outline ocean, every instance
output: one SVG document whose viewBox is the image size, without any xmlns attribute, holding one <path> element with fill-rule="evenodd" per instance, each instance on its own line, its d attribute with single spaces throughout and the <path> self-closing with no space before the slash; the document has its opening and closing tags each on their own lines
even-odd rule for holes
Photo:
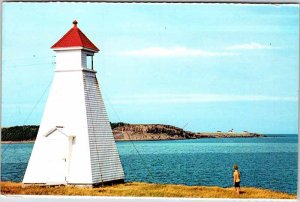
<svg viewBox="0 0 300 202">
<path fill-rule="evenodd" d="M 116 142 L 125 174 L 125 181 L 130 182 L 134 181 L 170 184 L 200 185 L 209 186 L 231 187 L 233 184 L 232 176 L 234 164 L 238 164 L 241 175 L 241 186 L 265 188 L 285 192 L 297 194 L 297 177 L 298 135 L 268 135 L 268 137 L 262 138 L 221 138 L 180 140 L 150 141 Z M 1 180 L 21 182 L 23 178 L 32 149 L 34 143 L 25 143 L 23 144 L 2 144 Z"/>
</svg>

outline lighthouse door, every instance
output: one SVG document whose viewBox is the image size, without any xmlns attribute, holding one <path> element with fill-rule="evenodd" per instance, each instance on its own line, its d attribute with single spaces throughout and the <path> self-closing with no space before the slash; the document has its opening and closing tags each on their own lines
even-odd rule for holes
<svg viewBox="0 0 300 202">
<path fill-rule="evenodd" d="M 66 184 L 67 168 L 68 143 L 68 139 L 57 131 L 47 137 L 48 157 L 47 180 L 47 184 L 57 185 L 60 184 Z"/>
</svg>

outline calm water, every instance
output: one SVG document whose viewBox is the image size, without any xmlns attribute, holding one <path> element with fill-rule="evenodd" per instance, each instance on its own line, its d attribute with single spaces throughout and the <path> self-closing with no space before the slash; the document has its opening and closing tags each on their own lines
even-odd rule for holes
<svg viewBox="0 0 300 202">
<path fill-rule="evenodd" d="M 297 171 L 298 139 L 297 135 L 282 135 L 279 137 L 270 136 L 266 138 L 241 138 L 219 139 L 207 139 L 164 141 L 117 142 L 117 144 L 125 174 L 126 181 L 138 181 L 162 183 L 168 183 L 194 185 L 214 185 L 224 187 L 232 186 L 232 165 L 238 163 L 241 172 L 242 186 L 252 186 L 272 189 L 292 193 L 297 193 Z M 4 144 L 2 147 L 2 180 L 18 181 L 22 181 L 29 158 L 32 150 L 33 144 Z M 140 154 L 137 153 L 136 148 Z"/>
</svg>

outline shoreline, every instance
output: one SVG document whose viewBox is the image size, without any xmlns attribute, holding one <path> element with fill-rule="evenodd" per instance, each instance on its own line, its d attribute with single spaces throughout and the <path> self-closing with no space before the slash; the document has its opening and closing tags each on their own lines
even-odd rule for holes
<svg viewBox="0 0 300 202">
<path fill-rule="evenodd" d="M 26 140 L 22 141 L 1 141 L 1 144 L 20 144 L 25 143 L 23 144 L 28 143 L 33 143 L 36 141 L 34 140 Z"/>
<path fill-rule="evenodd" d="M 223 134 L 213 135 L 216 133 L 202 133 L 196 138 L 187 138 L 169 139 L 115 139 L 116 142 L 120 142 L 137 141 L 159 141 L 178 140 L 187 140 L 206 139 L 213 139 L 234 138 L 256 138 L 269 137 L 265 135 L 254 136 L 241 134 L 230 134 L 233 136 L 228 136 Z M 1 141 L 1 144 L 20 144 L 33 143 L 36 141 L 34 140 L 23 140 L 21 141 Z"/>
<path fill-rule="evenodd" d="M 120 142 L 135 141 L 161 141 L 178 140 L 183 140 L 200 139 L 210 139 L 217 138 L 215 139 L 232 138 L 262 138 L 285 137 L 284 135 L 270 134 L 272 135 L 265 135 L 257 137 L 255 136 L 241 136 L 223 137 L 218 137 L 210 136 L 212 137 L 205 136 L 197 138 L 175 139 L 115 139 L 116 142 Z M 1 141 L 1 144 L 18 144 L 33 143 L 36 141 L 34 140 L 25 140 L 23 141 Z M 295 134 L 284 134 L 287 135 L 297 135 Z"/>
</svg>

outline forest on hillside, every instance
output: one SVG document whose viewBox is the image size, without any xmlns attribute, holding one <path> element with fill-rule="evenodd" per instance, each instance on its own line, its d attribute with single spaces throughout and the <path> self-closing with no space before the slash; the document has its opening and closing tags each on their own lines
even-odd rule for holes
<svg viewBox="0 0 300 202">
<path fill-rule="evenodd" d="M 26 125 L 24 126 L 20 126 L 6 127 L 2 128 L 1 133 L 1 141 L 28 141 L 35 140 L 38 132 L 39 126 L 37 125 Z M 119 123 L 110 123 L 112 128 L 113 129 L 117 127 L 123 126 L 128 124 L 121 122 L 117 122 Z"/>
</svg>

